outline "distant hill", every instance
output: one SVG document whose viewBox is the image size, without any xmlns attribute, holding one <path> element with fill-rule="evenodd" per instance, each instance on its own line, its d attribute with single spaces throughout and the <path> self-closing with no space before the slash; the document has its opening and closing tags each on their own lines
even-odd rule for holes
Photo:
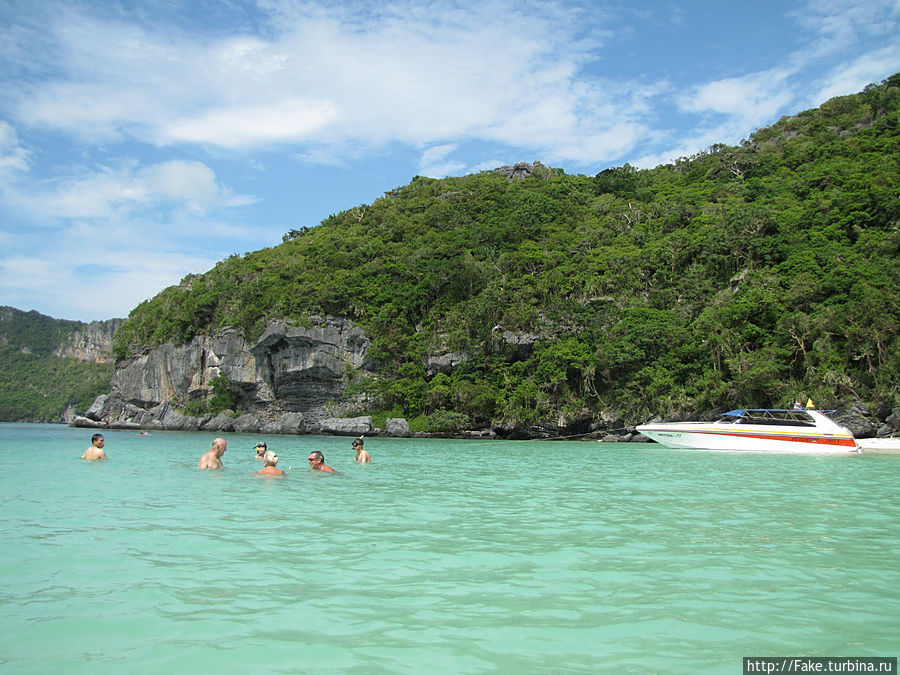
<svg viewBox="0 0 900 675">
<path fill-rule="evenodd" d="M 254 338 L 275 318 L 307 326 L 313 316 L 346 317 L 373 339 L 369 355 L 379 363 L 379 377 L 351 385 L 348 396 L 364 390 L 372 412 L 424 420 L 422 428 L 543 424 L 584 429 L 599 418 L 638 421 L 653 416 L 741 406 L 788 405 L 800 395 L 828 407 L 859 399 L 882 409 L 900 406 L 900 274 L 900 74 L 881 83 L 783 119 L 735 146 L 717 144 L 696 155 L 646 171 L 626 165 L 583 177 L 535 164 L 441 180 L 420 177 L 374 201 L 331 216 L 317 226 L 290 231 L 281 245 L 224 260 L 205 274 L 188 277 L 135 308 L 116 336 L 115 353 L 124 359 L 170 341 L 176 344 L 231 326 Z"/>
<path fill-rule="evenodd" d="M 113 368 L 111 347 L 112 337 L 122 320 L 86 323 L 51 318 L 34 311 L 25 312 L 11 307 L 0 306 L 0 421 L 60 421 L 69 406 L 84 410 L 98 394 L 108 391 Z"/>
</svg>

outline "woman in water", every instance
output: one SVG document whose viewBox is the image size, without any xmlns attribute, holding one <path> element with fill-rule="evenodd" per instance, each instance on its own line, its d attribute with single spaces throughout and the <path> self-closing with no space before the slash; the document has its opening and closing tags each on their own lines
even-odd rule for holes
<svg viewBox="0 0 900 675">
<path fill-rule="evenodd" d="M 283 471 L 276 468 L 278 457 L 274 451 L 266 451 L 263 456 L 264 468 L 258 471 L 257 474 L 268 475 L 275 475 L 282 476 L 287 474 Z"/>
</svg>

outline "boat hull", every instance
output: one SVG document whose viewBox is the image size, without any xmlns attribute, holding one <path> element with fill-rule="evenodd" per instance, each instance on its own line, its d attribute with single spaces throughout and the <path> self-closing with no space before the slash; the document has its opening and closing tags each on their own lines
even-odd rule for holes
<svg viewBox="0 0 900 675">
<path fill-rule="evenodd" d="M 642 425 L 636 428 L 639 432 L 657 442 L 668 447 L 689 449 L 789 453 L 844 454 L 858 451 L 858 446 L 852 434 L 834 434 L 818 432 L 813 429 L 795 430 L 777 426 L 757 426 L 741 430 L 732 425 L 724 428 L 713 424 L 667 423 Z"/>
</svg>

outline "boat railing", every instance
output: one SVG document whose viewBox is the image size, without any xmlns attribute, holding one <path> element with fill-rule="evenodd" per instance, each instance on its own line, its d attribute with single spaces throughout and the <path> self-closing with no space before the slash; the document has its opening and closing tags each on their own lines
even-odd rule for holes
<svg viewBox="0 0 900 675">
<path fill-rule="evenodd" d="M 731 415 L 731 419 L 734 423 L 776 426 L 804 426 L 813 427 L 817 426 L 816 421 L 803 410 L 748 409 L 741 411 L 741 415 Z"/>
</svg>

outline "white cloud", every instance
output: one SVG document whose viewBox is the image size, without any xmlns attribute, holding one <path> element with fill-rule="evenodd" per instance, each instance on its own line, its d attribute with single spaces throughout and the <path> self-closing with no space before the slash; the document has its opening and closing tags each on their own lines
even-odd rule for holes
<svg viewBox="0 0 900 675">
<path fill-rule="evenodd" d="M 337 166 L 396 142 L 418 147 L 465 139 L 528 148 L 551 161 L 589 166 L 626 157 L 648 138 L 663 136 L 650 123 L 667 85 L 649 78 L 639 83 L 587 74 L 614 26 L 619 33 L 634 33 L 635 27 L 593 6 L 562 2 L 518 3 L 502 0 L 479 3 L 407 2 L 368 4 L 349 0 L 328 4 L 271 0 L 257 4 L 259 31 L 211 30 L 199 37 L 184 27 L 122 14 L 113 19 L 69 7 L 43 11 L 50 25 L 37 54 L 29 52 L 20 30 L 7 30 L 9 66 L 52 75 L 1 90 L 18 124 L 60 131 L 96 141 L 130 139 L 161 145 L 188 145 L 244 151 L 287 146 L 298 158 Z M 806 64 L 828 57 L 868 36 L 896 34 L 900 5 L 894 0 L 816 0 L 789 12 L 805 32 L 806 44 L 789 55 L 782 66 L 692 86 L 679 101 L 680 111 L 702 117 L 684 137 L 704 135 L 705 115 L 729 116 L 744 129 L 769 122 L 797 97 L 794 90 Z M 879 69 L 874 63 L 857 77 L 833 78 L 822 90 L 836 91 Z M 880 63 L 883 69 L 897 54 L 885 54 Z M 465 164 L 454 160 L 432 170 Z"/>
<path fill-rule="evenodd" d="M 184 202 L 193 213 L 205 213 L 209 208 L 220 207 L 241 206 L 253 203 L 255 199 L 249 196 L 235 196 L 218 184 L 215 174 L 209 167 L 202 163 L 194 161 L 173 160 L 142 169 L 138 174 L 138 183 L 146 187 L 150 194 L 166 199 Z"/>
<path fill-rule="evenodd" d="M 0 287 L 4 288 L 4 302 L 22 308 L 36 307 L 52 316 L 86 321 L 126 316 L 139 301 L 153 297 L 164 287 L 176 283 L 188 273 L 208 270 L 216 261 L 204 257 L 126 248 L 93 248 L 86 243 L 74 248 L 53 247 L 49 256 L 46 249 L 33 256 L 22 255 L 0 260 Z"/>
<path fill-rule="evenodd" d="M 701 113 L 710 112 L 735 116 L 743 121 L 755 122 L 769 119 L 792 99 L 786 84 L 789 73 L 777 69 L 768 71 L 754 73 L 741 77 L 725 78 L 698 86 L 680 100 L 681 107 L 684 111 Z"/>
<path fill-rule="evenodd" d="M 13 173 L 22 172 L 28 170 L 28 157 L 29 153 L 20 145 L 17 133 L 13 127 L 4 121 L 0 119 L 0 177 Z"/>
<path fill-rule="evenodd" d="M 820 105 L 831 98 L 862 90 L 866 85 L 879 82 L 884 77 L 884 73 L 890 72 L 894 69 L 900 69 L 900 43 L 861 55 L 848 63 L 843 63 L 832 71 L 822 84 L 820 89 L 814 93 L 807 103 L 810 107 Z"/>
<path fill-rule="evenodd" d="M 122 218 L 151 209 L 184 209 L 195 214 L 205 214 L 209 209 L 245 205 L 255 201 L 251 196 L 235 195 L 218 184 L 214 172 L 205 164 L 194 161 L 175 160 L 139 168 L 134 160 L 115 167 L 100 166 L 82 170 L 74 176 L 66 176 L 20 187 L 15 197 L 19 208 L 41 219 L 103 219 Z"/>
<path fill-rule="evenodd" d="M 347 196 L 347 175 L 394 176 L 406 169 L 435 177 L 533 160 L 577 170 L 630 161 L 638 166 L 652 166 L 694 153 L 716 142 L 733 143 L 781 115 L 854 90 L 900 69 L 898 0 L 812 0 L 771 20 L 794 20 L 782 54 L 725 54 L 715 68 L 702 61 L 670 64 L 652 60 L 656 46 L 640 32 L 661 19 L 681 32 L 690 29 L 698 12 L 687 5 L 650 12 L 576 0 L 491 0 L 449 3 L 437 0 L 356 1 L 269 0 L 218 4 L 220 11 L 199 15 L 192 3 L 62 3 L 49 2 L 11 4 L 0 11 L 0 200 L 4 221 L 0 237 L 0 293 L 22 299 L 59 298 L 60 307 L 93 306 L 92 319 L 122 312 L 187 273 L 202 271 L 227 254 L 277 242 L 276 220 L 310 221 L 302 198 L 312 192 Z M 640 50 L 651 71 L 629 68 Z M 224 16 L 242 16 L 242 23 L 221 23 Z M 105 310 L 121 297 L 124 309 Z"/>
<path fill-rule="evenodd" d="M 175 160 L 142 166 L 133 160 L 115 165 L 83 168 L 71 175 L 39 180 L 25 174 L 3 184 L 4 203 L 15 210 L 16 217 L 7 219 L 0 242 L 0 303 L 38 310 L 56 317 L 86 320 L 126 315 L 140 300 L 149 298 L 189 273 L 202 273 L 233 248 L 254 240 L 259 233 L 233 223 L 212 219 L 208 213 L 253 202 L 253 197 L 236 195 L 220 184 L 211 168 L 198 161 Z"/>
<path fill-rule="evenodd" d="M 459 161 L 449 160 L 446 157 L 458 147 L 453 144 L 444 144 L 442 145 L 434 146 L 427 149 L 423 152 L 419 162 L 420 174 L 428 177 L 441 178 L 451 175 L 457 174 L 466 168 L 465 164 Z"/>
<path fill-rule="evenodd" d="M 194 143 L 216 145 L 228 148 L 251 147 L 274 143 L 314 141 L 315 134 L 334 120 L 337 116 L 333 105 L 327 101 L 282 100 L 266 106 L 233 107 L 207 111 L 197 117 L 177 120 L 161 130 L 161 138 L 173 142 L 182 141 Z"/>
<path fill-rule="evenodd" d="M 810 31 L 814 35 L 803 50 L 793 54 L 795 61 L 807 63 L 812 60 L 834 55 L 845 49 L 865 42 L 869 38 L 877 36 L 892 38 L 896 41 L 898 21 L 900 21 L 900 4 L 895 0 L 812 0 L 792 13 L 801 27 Z"/>
<path fill-rule="evenodd" d="M 275 144 L 326 145 L 334 152 L 397 141 L 418 146 L 458 136 L 518 144 L 525 138 L 545 146 L 560 145 L 556 153 L 565 159 L 577 136 L 596 137 L 587 144 L 601 151 L 622 147 L 594 129 L 598 111 L 621 121 L 630 115 L 615 95 L 598 86 L 586 86 L 578 75 L 589 59 L 588 43 L 572 37 L 578 14 L 552 4 L 519 7 L 506 1 L 450 8 L 440 3 L 369 8 L 362 21 L 360 6 L 318 8 L 310 4 L 272 4 L 267 37 L 247 35 L 200 41 L 185 32 L 160 30 L 68 12 L 50 27 L 56 46 L 44 66 L 56 74 L 19 92 L 8 90 L 20 123 L 60 130 L 93 140 L 130 138 L 159 144 L 186 143 L 233 149 L 267 147 Z"/>
</svg>

